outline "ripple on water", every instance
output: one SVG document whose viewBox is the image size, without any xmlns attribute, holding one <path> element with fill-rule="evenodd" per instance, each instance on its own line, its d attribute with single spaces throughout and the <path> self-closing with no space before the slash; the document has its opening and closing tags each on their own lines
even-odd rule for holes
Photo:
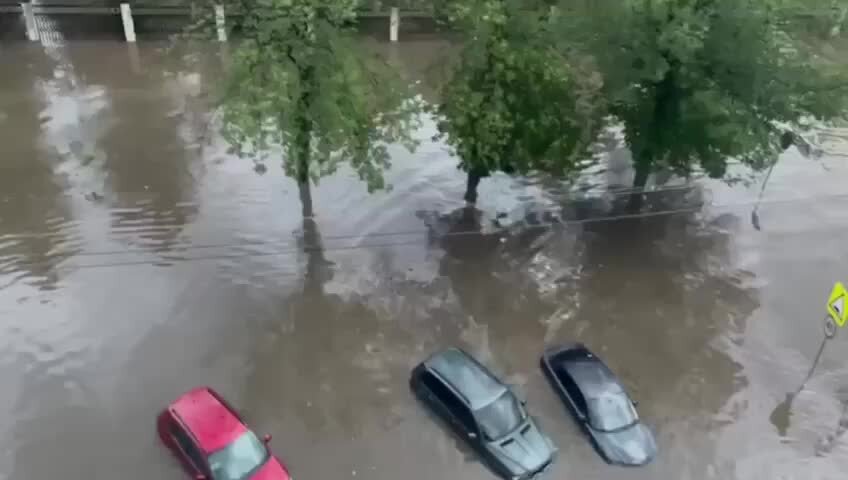
<svg viewBox="0 0 848 480">
<path fill-rule="evenodd" d="M 371 195 L 353 173 L 342 169 L 313 188 L 318 228 L 310 230 L 301 217 L 297 188 L 270 159 L 267 174 L 259 176 L 250 161 L 224 154 L 218 137 L 204 151 L 204 177 L 190 175 L 192 139 L 170 134 L 181 115 L 161 95 L 154 52 L 143 50 L 144 75 L 134 74 L 116 59 L 126 57 L 123 43 L 67 56 L 79 83 L 103 83 L 75 101 L 109 103 L 114 122 L 98 141 L 105 151 L 96 161 L 67 170 L 106 168 L 105 188 L 76 211 L 82 225 L 65 219 L 50 164 L 40 172 L 26 171 L 2 189 L 20 193 L 0 218 L 16 218 L 11 205 L 28 204 L 19 223 L 0 223 L 0 282 L 27 278 L 58 286 L 63 262 L 106 264 L 135 258 L 132 268 L 76 272 L 60 292 L 34 292 L 22 281 L 1 291 L 0 376 L 16 397 L 15 428 L 0 438 L 12 442 L 17 478 L 49 478 L 57 468 L 70 479 L 120 471 L 128 477 L 166 478 L 180 473 L 154 443 L 150 416 L 182 388 L 199 381 L 228 385 L 246 381 L 245 392 L 233 387 L 236 403 L 257 406 L 261 423 L 296 460 L 296 470 L 318 478 L 375 471 L 360 465 L 364 458 L 378 468 L 373 478 L 401 478 L 411 467 L 395 460 L 416 451 L 421 478 L 482 478 L 489 474 L 416 406 L 407 389 L 408 370 L 431 350 L 461 342 L 536 394 L 530 406 L 546 414 L 564 453 L 556 468 L 588 478 L 781 478 L 779 468 L 764 477 L 761 469 L 782 464 L 795 478 L 814 461 L 835 460 L 814 471 L 825 476 L 845 458 L 845 433 L 834 402 L 819 383 L 795 401 L 789 434 L 804 439 L 788 447 L 778 442 L 767 412 L 781 398 L 757 398 L 751 390 L 794 375 L 795 347 L 805 346 L 776 315 L 761 323 L 771 331 L 790 332 L 783 349 L 767 334 L 760 341 L 739 333 L 760 301 L 774 305 L 807 286 L 793 278 L 791 290 L 773 290 L 781 276 L 794 277 L 809 264 L 781 245 L 772 278 L 760 274 L 779 227 L 741 244 L 739 212 L 708 225 L 665 217 L 639 222 L 599 222 L 574 225 L 551 238 L 528 231 L 527 204 L 559 207 L 574 220 L 602 217 L 631 191 L 609 191 L 631 172 L 598 169 L 582 184 L 586 200 L 572 199 L 573 186 L 537 176 L 518 181 L 499 174 L 481 184 L 482 224 L 515 212 L 507 236 L 460 222 L 464 177 L 441 143 L 424 141 L 417 152 L 392 151 L 393 165 L 386 179 L 395 189 Z M 639 470 L 606 468 L 572 427 L 538 371 L 536 355 L 544 343 L 576 339 L 597 347 L 642 402 L 640 409 L 665 449 L 654 465 Z M 769 191 L 780 198 L 814 185 L 821 172 L 782 164 Z M 58 107 L 43 116 L 59 144 L 81 117 L 91 124 L 105 123 L 100 116 L 61 115 Z M 793 237 L 811 231 L 784 210 L 773 212 Z M 760 270 L 753 282 L 732 257 L 740 244 L 747 268 Z M 749 201 L 752 192 L 739 199 L 719 190 L 716 202 Z M 845 222 L 836 206 L 826 217 L 838 228 Z M 763 372 L 750 367 L 752 352 L 762 353 Z M 398 241 L 414 246 L 390 249 L 374 246 Z M 434 134 L 434 124 L 423 122 L 422 138 Z M 141 264 L 152 261 L 179 267 L 155 269 Z M 313 450 L 343 454 L 318 459 Z M 733 341 L 718 349 L 716 335 Z M 124 443 L 128 432 L 148 432 Z M 16 90 L 26 91 L 31 83 L 27 76 Z M 17 186 L 19 178 L 44 180 Z M 819 440 L 821 456 L 810 459 Z M 223 367 L 228 362 L 254 372 Z M 769 288 L 778 299 L 759 294 Z M 26 135 L 41 136 L 38 125 Z"/>
<path fill-rule="evenodd" d="M 80 251 L 82 242 L 78 234 L 76 223 L 63 218 L 53 218 L 45 221 L 40 227 L 40 231 L 19 231 L 0 235 L 0 288 L 23 281 L 42 290 L 53 290 L 59 288 L 60 275 L 58 271 L 64 262 Z"/>
<path fill-rule="evenodd" d="M 6 351 L 26 359 L 29 365 L 50 374 L 61 375 L 83 363 L 95 339 L 84 340 L 79 334 L 81 326 L 63 314 L 55 315 L 58 309 L 54 305 L 30 302 L 25 304 L 20 304 L 15 316 L 3 325 L 3 337 Z"/>
<path fill-rule="evenodd" d="M 819 131 L 818 135 L 821 147 L 826 154 L 833 156 L 843 156 L 848 157 L 848 128 L 824 128 Z"/>
<path fill-rule="evenodd" d="M 182 202 L 178 204 L 168 201 L 160 203 L 150 201 L 145 203 L 140 202 L 131 207 L 113 207 L 109 212 L 111 220 L 110 231 L 113 237 L 120 241 L 128 242 L 142 249 L 167 250 L 179 244 L 181 234 L 197 213 L 198 207 L 194 202 Z"/>
</svg>

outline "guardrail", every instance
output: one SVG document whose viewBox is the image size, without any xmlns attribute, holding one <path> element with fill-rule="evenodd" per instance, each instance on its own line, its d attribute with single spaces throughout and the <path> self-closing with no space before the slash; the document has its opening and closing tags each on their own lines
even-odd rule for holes
<svg viewBox="0 0 848 480">
<path fill-rule="evenodd" d="M 28 38 L 33 41 L 39 41 L 40 35 L 34 15 L 96 15 L 109 16 L 120 15 L 124 26 L 125 39 L 129 42 L 135 42 L 134 16 L 191 16 L 197 13 L 196 7 L 178 6 L 132 5 L 124 2 L 120 6 L 86 5 L 35 4 L 28 2 L 15 5 L 0 4 L 0 14 L 11 14 L 20 13 L 24 18 Z M 401 16 L 400 8 L 393 7 L 386 11 L 362 10 L 357 14 L 358 18 L 387 18 L 389 22 L 389 37 L 391 42 L 397 42 Z M 221 4 L 214 7 L 219 41 L 227 41 L 225 25 L 227 16 L 236 18 L 244 15 L 238 11 L 226 12 Z M 431 14 L 420 11 L 403 11 L 403 18 L 432 18 Z"/>
</svg>

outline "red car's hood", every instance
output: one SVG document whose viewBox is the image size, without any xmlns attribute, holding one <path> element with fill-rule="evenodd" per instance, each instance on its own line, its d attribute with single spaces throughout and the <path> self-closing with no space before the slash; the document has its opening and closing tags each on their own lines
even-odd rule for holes
<svg viewBox="0 0 848 480">
<path fill-rule="evenodd" d="M 250 477 L 250 480 L 290 480 L 290 477 L 287 471 L 275 457 L 271 456 L 265 464 Z"/>
</svg>

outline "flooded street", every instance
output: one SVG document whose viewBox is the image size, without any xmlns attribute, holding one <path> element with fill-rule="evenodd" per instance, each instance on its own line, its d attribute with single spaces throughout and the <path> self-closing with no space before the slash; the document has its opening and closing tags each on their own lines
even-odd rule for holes
<svg viewBox="0 0 848 480">
<path fill-rule="evenodd" d="M 521 179 L 498 175 L 481 182 L 477 211 L 464 208 L 465 177 L 445 144 L 433 140 L 435 122 L 422 116 L 416 151 L 390 145 L 389 190 L 370 194 L 353 171 L 342 169 L 313 188 L 315 220 L 302 219 L 297 184 L 282 173 L 279 159 L 263 159 L 267 172 L 229 151 L 209 107 L 227 57 L 213 45 L 167 54 L 159 43 L 73 42 L 54 45 L 11 43 L 0 46 L 0 398 L 0 480 L 180 479 L 186 476 L 155 436 L 155 416 L 174 397 L 199 383 L 213 386 L 241 410 L 259 433 L 273 434 L 272 446 L 297 479 L 464 480 L 496 478 L 418 404 L 407 388 L 410 369 L 433 351 L 453 344 L 466 348 L 526 394 L 529 409 L 560 450 L 549 479 L 843 479 L 848 449 L 843 402 L 848 402 L 848 330 L 829 342 L 810 382 L 788 405 L 783 400 L 802 383 L 821 341 L 827 296 L 835 280 L 848 281 L 848 140 L 835 130 L 828 135 L 828 152 L 820 159 L 805 158 L 792 146 L 779 161 L 759 209 L 761 231 L 749 222 L 762 176 L 749 186 L 702 180 L 694 186 L 661 186 L 648 196 L 646 216 L 617 215 L 620 198 L 610 187 L 631 182 L 619 149 L 609 154 L 608 168 L 569 188 L 547 179 Z M 581 340 L 606 359 L 639 401 L 640 415 L 655 432 L 660 453 L 652 464 L 637 469 L 608 466 L 596 455 L 545 381 L 537 362 L 545 344 Z M 449 44 L 427 39 L 377 46 L 413 80 L 420 80 L 423 99 L 437 102 L 427 78 Z M 533 226 L 533 209 L 560 209 L 568 222 L 548 228 Z"/>
</svg>

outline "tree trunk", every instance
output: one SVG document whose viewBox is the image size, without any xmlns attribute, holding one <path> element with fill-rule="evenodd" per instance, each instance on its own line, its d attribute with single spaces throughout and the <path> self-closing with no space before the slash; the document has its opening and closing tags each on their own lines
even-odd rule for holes
<svg viewBox="0 0 848 480">
<path fill-rule="evenodd" d="M 478 196 L 477 188 L 483 176 L 480 172 L 473 169 L 470 169 L 467 175 L 467 181 L 466 192 L 464 197 L 465 201 L 471 204 L 475 204 Z"/>
<path fill-rule="evenodd" d="M 630 196 L 628 207 L 628 211 L 632 213 L 637 213 L 642 209 L 644 197 L 644 191 L 650 172 L 650 163 L 637 162 L 635 166 L 635 174 L 633 184 L 633 190 Z"/>
<path fill-rule="evenodd" d="M 302 215 L 304 219 L 312 218 L 314 215 L 309 173 L 310 145 L 311 131 L 308 125 L 300 125 L 296 140 L 296 153 L 297 157 L 296 178 L 298 185 L 302 209 Z"/>
<path fill-rule="evenodd" d="M 495 27 L 495 31 L 490 36 L 486 46 L 486 64 L 487 68 L 484 73 L 479 72 L 475 73 L 475 79 L 485 93 L 482 102 L 484 105 L 489 103 L 493 97 L 496 84 L 492 76 L 488 74 L 496 66 L 496 60 L 494 52 L 498 39 L 502 37 L 502 27 Z M 475 204 L 478 197 L 477 189 L 481 179 L 489 174 L 492 167 L 490 162 L 481 162 L 476 144 L 474 144 L 470 153 L 470 162 L 467 162 L 468 168 L 466 191 L 463 199 L 469 204 Z M 477 119 L 471 121 L 471 131 L 477 131 Z M 501 165 L 504 162 L 496 162 Z"/>
<path fill-rule="evenodd" d="M 305 182 L 298 182 L 299 194 L 301 202 L 302 210 L 302 217 L 305 219 L 313 218 L 314 214 L 311 192 L 311 187 L 308 180 Z"/>
<path fill-rule="evenodd" d="M 312 123 L 310 117 L 310 112 L 312 100 L 312 93 L 310 89 L 314 75 L 314 68 L 310 66 L 300 70 L 301 84 L 307 86 L 301 94 L 296 107 L 296 126 L 297 132 L 295 137 L 296 175 L 302 207 L 302 214 L 304 219 L 314 217 L 310 183 L 310 173 L 309 169 L 311 152 Z"/>
<path fill-rule="evenodd" d="M 304 280 L 304 293 L 307 298 L 323 296 L 324 291 L 324 284 L 331 278 L 330 263 L 325 258 L 322 240 L 318 226 L 314 218 L 303 218 L 303 229 L 304 249 L 307 259 L 306 270 Z"/>
</svg>

